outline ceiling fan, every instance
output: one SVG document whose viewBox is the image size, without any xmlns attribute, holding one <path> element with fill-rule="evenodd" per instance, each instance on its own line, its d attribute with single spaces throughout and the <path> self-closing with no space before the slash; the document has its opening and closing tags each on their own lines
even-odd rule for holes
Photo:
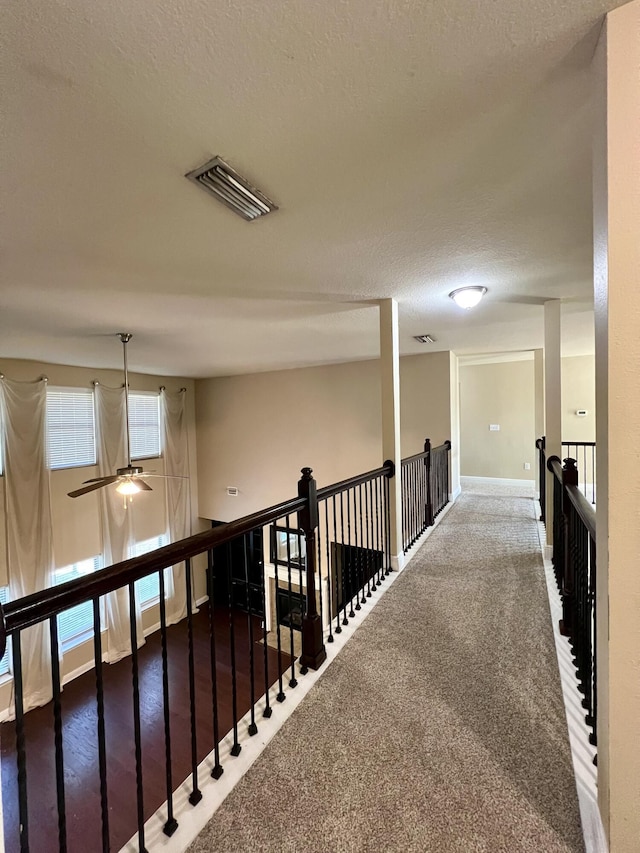
<svg viewBox="0 0 640 853">
<path fill-rule="evenodd" d="M 141 491 L 149 491 L 153 489 L 141 477 L 171 477 L 172 475 L 157 474 L 151 471 L 144 471 L 142 467 L 132 465 L 129 414 L 129 387 L 127 349 L 127 345 L 132 337 L 132 333 L 117 333 L 123 345 L 125 402 L 127 466 L 117 469 L 114 475 L 93 478 L 85 481 L 81 487 L 68 493 L 69 497 L 75 498 L 117 482 L 116 491 L 124 497 L 126 507 L 126 498 L 131 499 L 133 495 Z"/>
</svg>

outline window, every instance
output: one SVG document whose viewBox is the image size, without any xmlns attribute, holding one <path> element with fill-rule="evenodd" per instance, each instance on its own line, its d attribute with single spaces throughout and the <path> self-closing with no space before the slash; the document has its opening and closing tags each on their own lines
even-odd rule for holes
<svg viewBox="0 0 640 853">
<path fill-rule="evenodd" d="M 96 452 L 93 391 L 86 389 L 47 388 L 47 438 L 49 466 L 53 469 L 57 469 L 92 465 L 96 464 Z"/>
<path fill-rule="evenodd" d="M 93 601 L 86 601 L 59 614 L 57 618 L 59 639 L 63 651 L 70 649 L 84 641 L 93 635 Z M 54 582 L 56 586 L 71 580 L 91 574 L 102 568 L 102 556 L 98 556 L 58 569 L 54 573 Z"/>
<path fill-rule="evenodd" d="M 156 603 L 159 598 L 159 577 L 157 572 L 155 572 L 135 582 L 136 593 L 141 607 L 146 608 Z M 139 542 L 133 546 L 131 556 L 134 557 L 140 556 L 168 544 L 168 538 L 164 534 L 157 537 Z"/>
<path fill-rule="evenodd" d="M 11 656 L 11 638 L 7 636 L 7 643 L 5 653 L 0 663 L 0 677 L 10 674 L 10 668 L 9 664 Z M 0 587 L 0 601 L 4 607 L 9 601 L 9 586 Z"/>
<path fill-rule="evenodd" d="M 161 456 L 159 394 L 151 392 L 134 392 L 129 394 L 129 414 L 131 453 L 132 459 L 141 459 Z"/>
</svg>

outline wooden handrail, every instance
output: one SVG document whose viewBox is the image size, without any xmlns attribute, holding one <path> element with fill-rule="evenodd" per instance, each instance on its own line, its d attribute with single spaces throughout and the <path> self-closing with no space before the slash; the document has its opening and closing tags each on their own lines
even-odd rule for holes
<svg viewBox="0 0 640 853">
<path fill-rule="evenodd" d="M 588 532 L 592 540 L 596 542 L 596 514 L 592 506 L 577 486 L 570 485 L 566 487 L 568 497 L 575 508 L 580 518 Z"/>
<path fill-rule="evenodd" d="M 4 628 L 7 634 L 36 624 L 79 604 L 107 594 L 153 573 L 172 566 L 233 540 L 257 528 L 268 525 L 287 515 L 293 515 L 305 509 L 306 503 L 304 497 L 296 497 L 252 514 L 191 536 L 143 555 L 126 560 L 103 569 L 93 575 L 71 580 L 56 587 L 47 588 L 7 604 L 2 608 L 4 615 Z M 379 468 L 318 490 L 318 499 L 331 496 L 380 476 L 394 476 L 394 465 L 388 461 Z"/>
<path fill-rule="evenodd" d="M 547 459 L 547 468 L 556 478 L 561 484 L 563 481 L 563 474 L 562 463 L 559 457 L 554 455 Z"/>
<path fill-rule="evenodd" d="M 388 459 L 381 467 L 339 482 L 318 490 L 317 495 L 318 500 L 326 499 L 341 492 L 367 482 L 381 476 L 393 477 L 395 474 L 395 464 Z"/>
<path fill-rule="evenodd" d="M 424 451 L 402 459 L 400 463 L 404 466 L 409 464 L 414 461 L 424 458 L 430 453 L 434 453 L 438 451 L 451 450 L 451 442 L 446 440 L 443 444 L 430 450 Z"/>
<path fill-rule="evenodd" d="M 148 553 L 113 565 L 91 575 L 69 581 L 59 586 L 45 589 L 4 605 L 4 613 L 7 633 L 34 625 L 71 607 L 113 591 L 152 573 L 169 567 L 228 542 L 257 528 L 272 523 L 282 517 L 304 509 L 305 499 L 297 497 L 233 521 L 191 536 Z"/>
</svg>

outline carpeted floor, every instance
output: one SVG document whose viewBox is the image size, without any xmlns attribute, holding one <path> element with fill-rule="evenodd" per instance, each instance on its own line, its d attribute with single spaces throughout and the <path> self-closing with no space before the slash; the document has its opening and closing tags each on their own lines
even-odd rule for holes
<svg viewBox="0 0 640 853">
<path fill-rule="evenodd" d="M 436 853 L 550 853 L 583 850 L 576 794 L 534 514 L 533 491 L 525 487 L 502 487 L 467 484 L 459 500 L 318 683 L 216 813 L 189 851 L 306 851 L 432 851 Z"/>
</svg>

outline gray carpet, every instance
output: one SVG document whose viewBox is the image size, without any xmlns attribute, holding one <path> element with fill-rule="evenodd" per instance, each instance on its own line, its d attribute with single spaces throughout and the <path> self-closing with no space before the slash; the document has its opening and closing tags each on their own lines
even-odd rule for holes
<svg viewBox="0 0 640 853">
<path fill-rule="evenodd" d="M 304 701 L 217 812 L 189 851 L 319 851 L 432 851 L 436 853 L 550 853 L 583 850 L 576 794 L 534 515 L 533 492 L 524 487 L 467 486 L 460 499 Z"/>
</svg>

